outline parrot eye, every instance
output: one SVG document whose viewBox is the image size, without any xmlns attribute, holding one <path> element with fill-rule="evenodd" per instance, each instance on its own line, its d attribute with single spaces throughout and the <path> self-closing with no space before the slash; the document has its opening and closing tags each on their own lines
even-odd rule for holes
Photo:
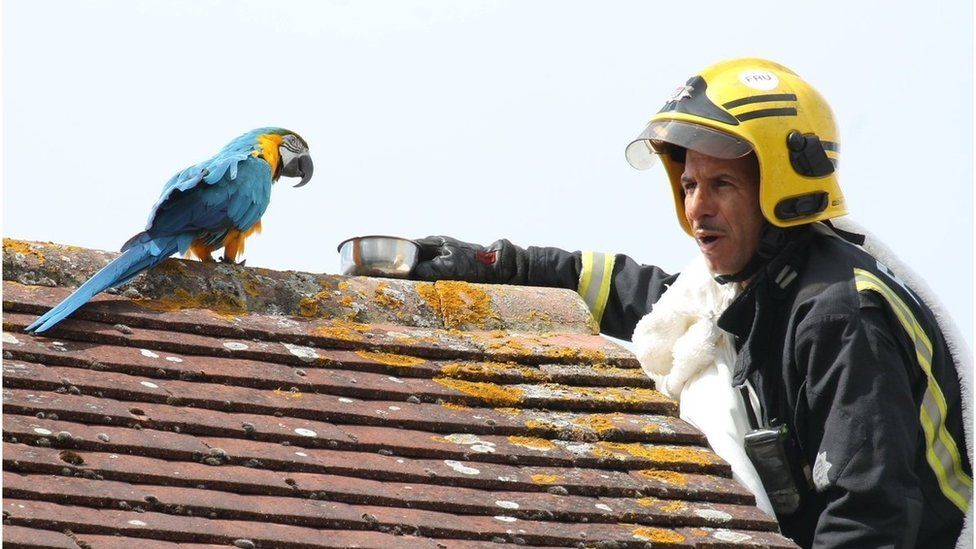
<svg viewBox="0 0 976 549">
<path fill-rule="evenodd" d="M 299 154 L 305 151 L 305 147 L 301 141 L 297 136 L 290 134 L 284 136 L 282 142 L 282 146 L 288 150 L 294 153 Z"/>
</svg>

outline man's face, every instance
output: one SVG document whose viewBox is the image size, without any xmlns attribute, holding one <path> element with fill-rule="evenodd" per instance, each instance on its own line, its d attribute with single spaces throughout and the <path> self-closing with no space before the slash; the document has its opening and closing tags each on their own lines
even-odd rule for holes
<svg viewBox="0 0 976 549">
<path fill-rule="evenodd" d="M 684 193 L 684 203 L 685 215 L 693 231 L 693 235 L 701 250 L 711 271 L 717 275 L 731 275 L 741 271 L 757 251 L 764 220 L 759 205 L 759 172 L 757 159 L 754 154 L 731 160 L 710 157 L 688 149 L 681 182 Z"/>
</svg>

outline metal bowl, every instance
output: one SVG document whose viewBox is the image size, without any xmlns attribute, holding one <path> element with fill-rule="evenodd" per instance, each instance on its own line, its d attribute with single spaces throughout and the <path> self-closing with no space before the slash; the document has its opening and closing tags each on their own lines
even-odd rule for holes
<svg viewBox="0 0 976 549">
<path fill-rule="evenodd" d="M 419 245 L 411 240 L 398 237 L 371 235 L 350 238 L 339 244 L 338 249 L 340 256 L 340 275 L 376 276 L 398 278 L 407 278 L 417 262 L 420 249 Z"/>
</svg>

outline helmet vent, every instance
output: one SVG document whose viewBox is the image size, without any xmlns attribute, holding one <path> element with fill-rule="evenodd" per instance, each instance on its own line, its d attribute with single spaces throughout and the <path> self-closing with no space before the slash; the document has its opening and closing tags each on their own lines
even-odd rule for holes
<svg viewBox="0 0 976 549">
<path fill-rule="evenodd" d="M 828 205 L 828 193 L 821 191 L 793 197 L 782 200 L 775 205 L 774 214 L 781 220 L 787 220 L 811 216 L 819 213 L 825 210 Z"/>
<path fill-rule="evenodd" d="M 802 176 L 809 177 L 823 177 L 834 173 L 834 165 L 826 155 L 825 148 L 816 134 L 802 134 L 798 131 L 793 131 L 788 134 L 786 141 L 791 164 L 795 172 Z"/>
</svg>

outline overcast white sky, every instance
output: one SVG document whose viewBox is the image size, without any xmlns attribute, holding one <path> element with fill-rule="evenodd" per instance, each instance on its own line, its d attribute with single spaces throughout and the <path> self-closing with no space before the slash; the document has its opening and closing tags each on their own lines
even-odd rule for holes
<svg viewBox="0 0 976 549">
<path fill-rule="evenodd" d="M 931 285 L 972 342 L 973 268 L 973 15 L 970 1 L 693 2 L 446 1 L 76 1 L 6 0 L 3 4 L 3 236 L 114 250 L 142 227 L 163 183 L 176 171 L 211 156 L 230 139 L 256 126 L 275 125 L 295 130 L 308 140 L 316 166 L 314 180 L 303 189 L 276 188 L 259 236 L 248 241 L 248 266 L 336 273 L 336 244 L 348 236 L 376 233 L 418 237 L 437 233 L 483 243 L 504 237 L 520 244 L 625 252 L 640 261 L 678 271 L 698 251 L 676 222 L 663 169 L 635 172 L 624 160 L 623 149 L 675 88 L 706 65 L 725 58 L 760 55 L 786 64 L 812 83 L 831 101 L 842 132 L 841 180 L 853 218 L 880 236 Z"/>
</svg>

